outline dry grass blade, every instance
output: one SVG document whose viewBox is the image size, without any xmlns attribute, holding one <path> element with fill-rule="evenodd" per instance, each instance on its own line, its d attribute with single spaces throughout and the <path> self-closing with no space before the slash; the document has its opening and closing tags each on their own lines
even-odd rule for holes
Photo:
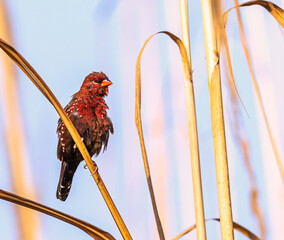
<svg viewBox="0 0 284 240">
<path fill-rule="evenodd" d="M 64 123 L 86 162 L 90 172 L 92 175 L 112 215 L 122 235 L 126 239 L 132 239 L 128 230 L 110 196 L 101 178 L 96 165 L 92 160 L 84 144 L 81 140 L 81 138 L 70 120 L 62 107 L 52 92 L 40 76 L 24 58 L 21 54 L 17 52 L 14 48 L 4 41 L 5 40 L 0 39 L 0 48 L 16 63 L 31 80 L 46 98 L 49 100 L 56 110 Z"/>
<path fill-rule="evenodd" d="M 38 83 L 35 79 L 40 78 L 33 68 L 30 65 L 17 51 L 2 39 L 0 37 L 0 46 L 3 51 L 19 66 L 22 70 L 31 80 L 46 98 L 50 101 L 48 96 L 46 93 Z"/>
<path fill-rule="evenodd" d="M 62 220 L 79 228 L 84 231 L 92 237 L 97 240 L 114 240 L 115 238 L 110 234 L 88 223 L 76 218 L 56 210 L 30 200 L 20 197 L 17 195 L 4 191 L 0 189 L 0 199 L 1 199 L 29 208 L 56 218 Z"/>
<path fill-rule="evenodd" d="M 177 235 L 177 236 L 172 239 L 173 240 L 177 240 L 181 238 L 192 231 L 196 228 L 196 224 L 194 224 L 194 225 L 190 227 L 181 233 Z M 206 220 L 205 221 L 206 223 Z"/>
<path fill-rule="evenodd" d="M 269 1 L 263 1 L 257 0 L 259 1 L 249 1 L 242 4 L 236 6 L 228 10 L 227 12 L 233 9 L 240 7 L 258 5 L 264 7 L 278 22 L 282 27 L 283 29 L 284 27 L 284 11 L 283 9 L 279 7 L 275 4 Z"/>
<path fill-rule="evenodd" d="M 266 115 L 259 87 L 256 78 L 253 68 L 252 63 L 251 57 L 249 51 L 247 42 L 242 21 L 241 19 L 239 7 L 243 6 L 260 5 L 266 8 L 279 23 L 283 28 L 284 11 L 273 3 L 265 1 L 253 1 L 245 3 L 246 4 L 239 5 L 237 0 L 235 0 L 235 7 L 237 11 L 239 26 L 240 30 L 241 40 L 245 54 L 248 64 L 252 79 L 255 90 L 259 104 L 262 115 L 267 129 L 272 146 L 278 167 L 283 184 L 284 182 L 284 167 L 280 155 L 276 142 L 275 138 L 271 130 L 271 128 Z M 225 23 L 227 18 L 229 9 L 224 15 Z"/>
<path fill-rule="evenodd" d="M 142 155 L 146 176 L 154 213 L 160 239 L 165 239 L 163 230 L 159 216 L 154 193 L 150 172 L 149 164 L 146 150 L 142 127 L 141 114 L 141 60 L 142 54 L 146 46 L 151 39 L 156 35 L 162 33 L 167 35 L 178 45 L 182 59 L 183 67 L 187 71 L 184 71 L 185 78 L 187 83 L 191 84 L 192 82 L 187 54 L 186 50 L 182 42 L 178 37 L 171 33 L 166 31 L 161 31 L 150 36 L 145 42 L 138 56 L 136 63 L 136 73 L 135 96 L 135 120 L 138 133 L 139 136 Z"/>
<path fill-rule="evenodd" d="M 241 233 L 245 236 L 252 240 L 262 240 L 258 237 L 253 233 L 252 232 L 241 225 L 235 222 L 233 222 L 233 228 Z M 189 233 L 196 228 L 196 225 L 194 225 L 192 226 L 181 233 L 171 240 L 177 240 Z M 216 221 L 220 222 L 220 219 L 218 218 L 214 218 L 210 219 L 206 219 L 206 222 L 211 221 Z"/>
<path fill-rule="evenodd" d="M 227 39 L 227 35 L 224 26 L 222 33 L 222 37 L 224 44 L 227 60 L 229 71 L 232 83 L 233 83 L 234 89 L 242 105 L 244 110 L 245 110 L 247 117 L 248 115 L 248 113 L 242 100 L 237 89 L 234 77 L 232 65 L 229 49 L 228 41 Z"/>
<path fill-rule="evenodd" d="M 264 219 L 262 211 L 259 204 L 258 190 L 256 180 L 250 160 L 249 148 L 249 144 L 246 138 L 242 133 L 239 121 L 239 110 L 238 108 L 236 94 L 239 96 L 236 87 L 233 72 L 229 49 L 225 28 L 224 29 L 223 34 L 223 38 L 227 59 L 228 69 L 229 67 L 230 79 L 229 83 L 230 89 L 230 96 L 232 100 L 233 110 L 234 117 L 231 119 L 234 136 L 240 148 L 250 180 L 250 203 L 253 214 L 256 216 L 261 234 L 261 238 L 265 239 L 266 233 L 266 228 Z"/>
</svg>

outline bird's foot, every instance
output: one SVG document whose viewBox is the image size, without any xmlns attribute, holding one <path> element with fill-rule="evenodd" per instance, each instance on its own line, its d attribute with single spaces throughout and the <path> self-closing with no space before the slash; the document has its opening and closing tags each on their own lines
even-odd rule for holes
<svg viewBox="0 0 284 240">
<path fill-rule="evenodd" d="M 98 168 L 96 164 L 95 167 L 94 165 L 95 169 L 92 174 L 92 176 L 96 173 L 98 172 Z"/>
<path fill-rule="evenodd" d="M 93 165 L 95 168 L 94 172 L 91 174 L 94 175 L 98 170 L 98 168 L 95 162 L 95 161 L 94 162 L 92 159 Z M 88 168 L 87 167 L 87 164 L 84 164 L 84 169 Z"/>
<path fill-rule="evenodd" d="M 76 142 L 73 147 L 75 150 L 77 147 Z M 81 138 L 81 142 L 85 141 L 84 140 L 84 138 Z"/>
</svg>

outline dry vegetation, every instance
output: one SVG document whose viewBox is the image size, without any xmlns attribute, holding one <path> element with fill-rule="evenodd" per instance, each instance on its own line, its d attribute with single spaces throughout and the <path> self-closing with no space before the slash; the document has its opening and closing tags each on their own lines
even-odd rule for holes
<svg viewBox="0 0 284 240">
<path fill-rule="evenodd" d="M 207 66 L 211 111 L 211 115 L 219 203 L 220 219 L 211 219 L 205 220 L 204 215 L 201 175 L 194 93 L 194 80 L 192 76 L 189 37 L 189 31 L 187 1 L 180 0 L 182 40 L 172 33 L 165 31 L 155 33 L 146 40 L 138 56 L 136 64 L 136 82 L 135 119 L 139 137 L 146 177 L 150 194 L 157 227 L 160 239 L 169 239 L 164 233 L 159 214 L 151 178 L 150 170 L 142 128 L 141 107 L 141 86 L 143 82 L 141 78 L 141 58 L 146 46 L 154 36 L 158 37 L 162 34 L 166 35 L 177 44 L 183 64 L 184 82 L 184 88 L 186 99 L 187 127 L 190 146 L 190 158 L 192 170 L 196 224 L 173 239 L 178 239 L 196 228 L 198 239 L 202 240 L 206 239 L 206 221 L 214 220 L 220 222 L 222 239 L 234 239 L 234 229 L 241 232 L 250 239 L 260 239 L 243 226 L 233 222 L 232 214 L 228 166 L 221 86 L 220 65 L 220 58 L 225 55 L 228 67 L 229 75 L 228 79 L 234 115 L 233 129 L 244 160 L 251 184 L 251 208 L 257 219 L 262 239 L 266 239 L 266 228 L 263 215 L 258 202 L 258 189 L 254 173 L 250 161 L 250 156 L 247 138 L 240 130 L 238 100 L 241 100 L 236 88 L 226 32 L 226 22 L 230 11 L 236 11 L 237 13 L 242 43 L 258 101 L 273 148 L 279 171 L 284 183 L 284 172 L 283 165 L 274 136 L 270 128 L 269 119 L 266 115 L 253 67 L 245 35 L 239 7 L 245 7 L 258 5 L 265 8 L 283 28 L 284 24 L 284 14 L 283 10 L 271 2 L 263 1 L 252 1 L 238 5 L 239 1 L 235 0 L 235 8 L 224 12 L 221 6 L 221 1 L 201 0 L 202 8 Z M 115 239 L 110 234 L 88 223 L 35 202 L 20 197 L 22 191 L 26 191 L 23 184 L 25 179 L 24 173 L 15 171 L 23 168 L 15 167 L 24 164 L 19 156 L 23 156 L 22 152 L 25 145 L 22 136 L 21 122 L 15 120 L 20 118 L 17 108 L 18 100 L 12 93 L 8 97 L 12 98 L 5 103 L 8 109 L 6 117 L 7 139 L 8 143 L 17 138 L 21 140 L 12 148 L 7 144 L 11 157 L 11 176 L 14 182 L 16 195 L 0 190 L 0 198 L 35 210 L 65 221 L 81 229 L 95 239 Z M 108 192 L 98 171 L 95 171 L 95 167 L 78 133 L 64 111 L 57 99 L 40 76 L 24 58 L 10 45 L 0 38 L 0 48 L 11 58 L 5 60 L 3 67 L 6 71 L 5 78 L 7 85 L 7 92 L 16 93 L 17 89 L 14 83 L 14 76 L 9 61 L 13 60 L 29 78 L 53 106 L 67 127 L 82 154 L 93 177 L 124 239 L 132 239 L 128 230 Z M 18 216 L 22 239 L 28 239 L 24 231 L 32 232 L 30 228 L 31 223 L 35 232 L 36 215 L 29 217 L 29 221 L 22 222 L 21 218 L 27 218 L 21 211 Z M 12 121 L 19 130 L 16 134 L 8 123 Z M 0 37 L 11 43 L 8 33 Z M 2 4 L 1 18 L 6 15 Z M 12 163 L 13 159 L 17 159 L 17 164 Z M 8 28 L 4 24 L 1 29 Z M 225 54 L 221 51 L 224 47 Z M 13 157 L 14 152 L 17 156 Z"/>
</svg>

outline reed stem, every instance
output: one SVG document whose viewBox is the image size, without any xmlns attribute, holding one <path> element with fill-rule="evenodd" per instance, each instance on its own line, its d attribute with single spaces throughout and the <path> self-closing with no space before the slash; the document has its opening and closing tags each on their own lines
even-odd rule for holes
<svg viewBox="0 0 284 240">
<path fill-rule="evenodd" d="M 213 15 L 212 0 L 201 0 L 204 32 L 205 40 L 206 57 L 207 63 L 208 80 L 210 99 L 211 116 L 214 148 L 216 173 L 218 194 L 221 229 L 222 240 L 234 240 L 232 215 L 230 191 L 229 178 L 227 155 L 225 133 L 222 99 L 221 80 L 220 73 L 218 44 L 220 39 L 217 34 L 218 27 L 221 29 L 218 25 L 218 16 L 215 14 L 213 19 Z M 214 2 L 215 6 L 219 3 Z M 216 13 L 215 9 L 214 13 Z"/>
<path fill-rule="evenodd" d="M 188 13 L 188 5 L 187 0 L 180 0 L 180 12 L 181 20 L 182 36 L 182 40 L 186 49 L 189 66 L 190 70 L 189 73 L 191 81 L 186 81 L 186 74 L 184 71 L 184 82 L 186 102 L 187 116 L 187 123 L 189 139 L 190 151 L 191 164 L 193 187 L 194 196 L 195 214 L 196 222 L 197 236 L 198 240 L 206 240 L 206 234 L 204 214 L 204 210 L 202 190 L 202 185 L 200 164 L 199 151 L 196 116 L 194 94 L 194 88 L 192 80 L 191 62 L 190 49 L 189 28 Z M 186 69 L 183 70 L 186 71 Z"/>
</svg>

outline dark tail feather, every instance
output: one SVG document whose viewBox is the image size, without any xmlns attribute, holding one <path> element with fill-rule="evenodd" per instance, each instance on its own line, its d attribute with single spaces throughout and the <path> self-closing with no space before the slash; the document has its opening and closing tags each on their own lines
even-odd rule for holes
<svg viewBox="0 0 284 240">
<path fill-rule="evenodd" d="M 59 181 L 56 194 L 57 198 L 61 200 L 61 201 L 65 201 L 68 196 L 72 184 L 72 180 L 75 172 L 78 166 L 78 164 L 73 164 L 71 165 L 65 161 L 62 160 L 61 170 L 60 174 Z"/>
</svg>

